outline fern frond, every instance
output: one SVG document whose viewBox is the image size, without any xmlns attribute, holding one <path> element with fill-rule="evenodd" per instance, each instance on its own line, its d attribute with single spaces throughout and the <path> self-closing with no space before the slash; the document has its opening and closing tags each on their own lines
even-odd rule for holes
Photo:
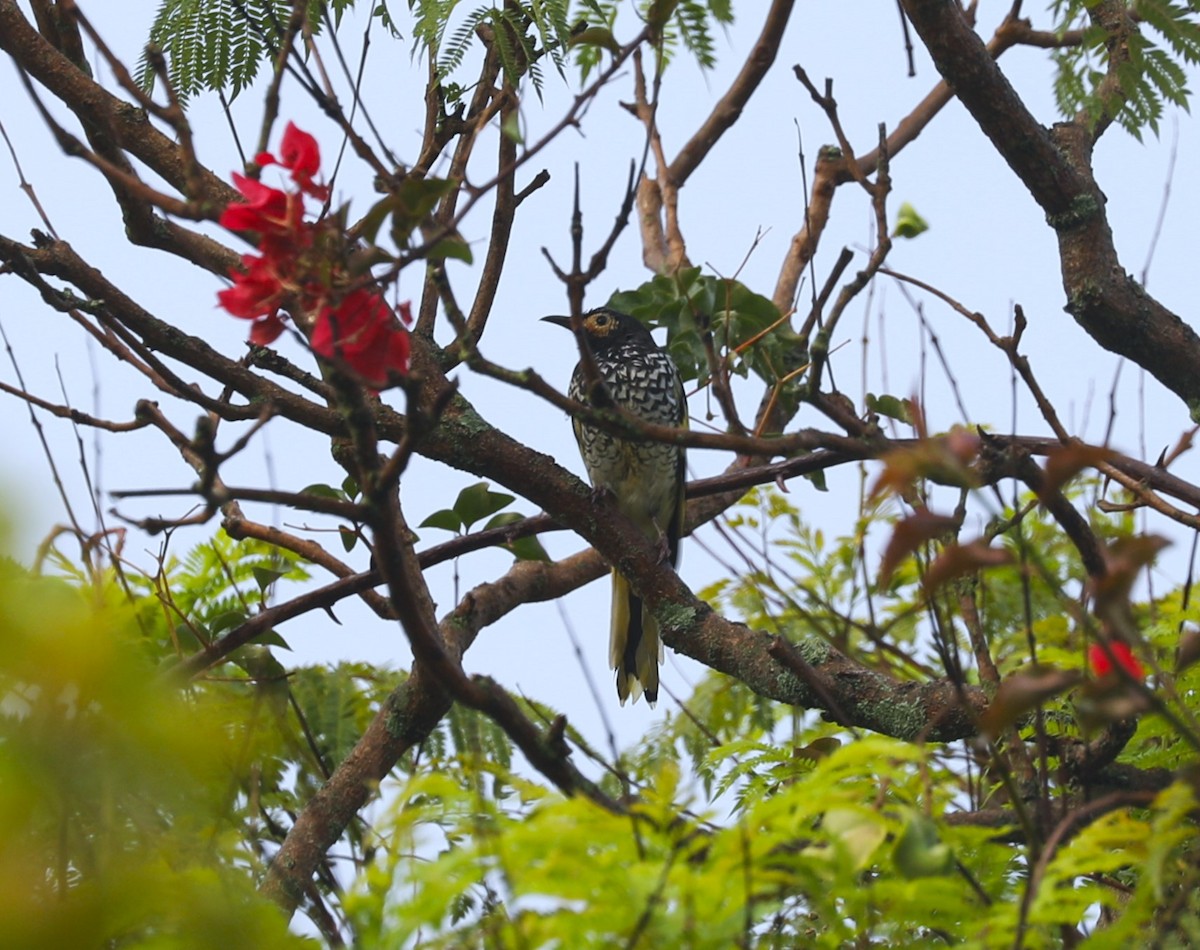
<svg viewBox="0 0 1200 950">
<path fill-rule="evenodd" d="M 1200 63 L 1200 4 L 1193 0 L 1132 0 L 1128 10 L 1138 18 L 1138 27 L 1122 39 L 1127 59 L 1115 68 L 1120 94 L 1105 100 L 1101 92 L 1107 71 L 1109 36 L 1104 29 L 1087 18 L 1088 0 L 1055 0 L 1050 7 L 1060 19 L 1059 32 L 1083 26 L 1083 39 L 1077 48 L 1057 51 L 1053 56 L 1057 69 L 1054 89 L 1057 105 L 1065 115 L 1082 115 L 1094 123 L 1106 114 L 1139 140 L 1145 128 L 1157 134 L 1166 104 L 1188 109 L 1191 93 L 1187 86 L 1184 64 Z"/>
<path fill-rule="evenodd" d="M 167 60 L 173 85 L 182 102 L 205 90 L 227 92 L 232 100 L 252 83 L 263 65 L 269 62 L 271 50 L 278 42 L 282 26 L 290 15 L 292 4 L 287 0 L 162 0 L 150 30 L 149 43 L 161 49 Z M 345 13 L 357 0 L 310 0 L 308 8 L 309 29 L 319 35 L 324 21 L 323 12 L 328 8 L 333 14 L 332 23 L 337 26 Z M 137 81 L 147 92 L 153 89 L 155 76 L 144 53 L 137 69 Z M 395 32 L 384 0 L 378 0 L 372 15 L 380 18 Z M 452 8 L 456 0 L 442 0 L 441 6 Z"/>
</svg>

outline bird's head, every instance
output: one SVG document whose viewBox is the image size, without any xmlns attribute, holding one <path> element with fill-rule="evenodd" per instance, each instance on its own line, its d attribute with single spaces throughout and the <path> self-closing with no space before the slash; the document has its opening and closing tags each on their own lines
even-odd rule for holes
<svg viewBox="0 0 1200 950">
<path fill-rule="evenodd" d="M 652 347 L 655 345 L 648 329 L 634 317 L 606 307 L 599 307 L 582 314 L 581 324 L 584 335 L 588 341 L 593 353 L 600 354 L 612 349 L 618 348 L 624 343 L 634 339 L 642 339 Z M 555 315 L 541 318 L 546 321 L 570 330 L 572 325 L 570 316 Z"/>
</svg>

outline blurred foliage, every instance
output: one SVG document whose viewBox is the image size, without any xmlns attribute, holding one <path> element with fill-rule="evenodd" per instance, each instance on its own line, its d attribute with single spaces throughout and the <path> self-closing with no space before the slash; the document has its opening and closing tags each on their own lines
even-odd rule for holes
<svg viewBox="0 0 1200 950">
<path fill-rule="evenodd" d="M 1168 672 L 1181 623 L 1195 614 L 1180 590 L 1132 606 L 1142 659 L 1159 666 L 1154 692 L 1177 718 L 1145 714 L 1122 762 L 1179 769 L 1181 778 L 1145 808 L 1122 808 L 1096 817 L 1040 861 L 1018 828 L 974 827 L 949 820 L 957 811 L 1006 805 L 1003 777 L 976 748 L 926 745 L 859 733 L 767 700 L 719 673 L 705 674 L 685 701 L 601 774 L 604 789 L 630 806 L 629 816 L 614 815 L 527 777 L 505 733 L 488 718 L 455 706 L 417 751 L 401 760 L 378 806 L 348 829 L 317 884 L 340 933 L 358 947 L 614 946 L 775 947 L 948 943 L 1058 947 L 1064 928 L 1094 929 L 1098 945 L 1163 938 L 1183 946 L 1195 927 L 1200 863 L 1190 773 L 1195 737 L 1185 730 L 1200 681 L 1200 663 Z M 274 586 L 304 577 L 293 557 L 262 544 L 216 537 L 150 578 L 75 570 L 59 556 L 60 579 L 35 576 L 8 562 L 0 574 L 0 819 L 2 826 L 0 929 L 21 947 L 287 945 L 304 943 L 253 889 L 275 844 L 405 676 L 359 663 L 284 669 L 270 644 L 251 644 L 181 690 L 162 670 L 228 629 L 227 612 L 254 613 Z M 1073 612 L 1086 580 L 1075 549 L 1041 509 L 1018 496 L 986 528 L 1011 557 L 932 591 L 923 585 L 937 548 L 952 542 L 931 536 L 895 562 L 885 581 L 863 561 L 911 517 L 888 490 L 874 494 L 850 533 L 836 538 L 809 526 L 787 495 L 757 488 L 729 513 L 724 527 L 751 566 L 702 592 L 722 612 L 790 639 L 805 656 L 834 646 L 901 680 L 941 675 L 930 607 L 958 653 L 970 652 L 955 597 L 969 584 L 993 655 L 1011 682 L 1026 674 L 1033 642 L 1042 669 L 1081 670 L 1089 629 Z M 1038 697 L 1044 734 L 1066 740 L 1083 737 L 1078 703 L 1107 701 L 1078 676 Z M 1092 513 L 1092 529 L 1115 551 L 1136 533 L 1131 512 L 1099 513 L 1094 480 L 1078 479 L 1065 490 Z M 462 531 L 503 509 L 510 499 L 479 484 L 453 510 Z M 1050 808 L 1064 807 L 1075 789 L 1050 783 Z M 525 700 L 526 715 L 549 723 L 557 711 Z M 1037 741 L 1031 717 L 1013 717 L 1026 744 Z M 604 758 L 568 727 L 579 757 Z"/>
<path fill-rule="evenodd" d="M 288 933 L 284 917 L 255 893 L 255 873 L 262 860 L 243 822 L 246 805 L 231 783 L 246 753 L 245 732 L 252 719 L 253 696 L 225 696 L 223 702 L 170 688 L 156 673 L 153 651 L 148 651 L 142 612 L 108 578 L 87 586 L 25 573 L 9 562 L 0 571 L 0 776 L 0 928 L 6 946 L 28 948 L 115 946 L 228 947 L 288 947 L 308 944 Z"/>
</svg>

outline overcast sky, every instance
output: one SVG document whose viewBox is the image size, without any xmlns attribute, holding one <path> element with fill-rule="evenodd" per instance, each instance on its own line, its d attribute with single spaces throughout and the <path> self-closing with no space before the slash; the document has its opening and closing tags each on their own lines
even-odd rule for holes
<svg viewBox="0 0 1200 950">
<path fill-rule="evenodd" d="M 771 296 L 782 256 L 803 218 L 802 148 L 809 177 L 816 152 L 834 136 L 790 69 L 799 62 L 817 83 L 831 76 L 846 132 L 860 153 L 874 146 L 879 122 L 893 128 L 938 78 L 918 47 L 916 78 L 909 78 L 895 5 L 855 0 L 799 4 L 773 71 L 738 123 L 682 191 L 681 217 L 692 260 Z M 887 266 L 935 285 L 1004 330 L 1018 302 L 1030 320 L 1024 347 L 1040 380 L 1071 429 L 1094 441 L 1104 438 L 1117 359 L 1087 338 L 1064 312 L 1055 241 L 1038 208 L 957 103 L 893 162 L 891 211 L 909 201 L 932 226 L 917 241 L 898 241 Z M 541 247 L 568 263 L 573 162 L 580 164 L 588 254 L 603 239 L 619 205 L 629 162 L 641 154 L 642 130 L 618 104 L 633 97 L 629 70 L 589 109 L 581 132 L 568 131 L 521 170 L 518 189 L 544 166 L 553 179 L 522 206 L 483 350 L 491 359 L 516 368 L 531 366 L 564 389 L 575 358 L 571 338 L 535 318 L 564 310 L 566 296 L 544 261 Z M 60 154 L 6 59 L 0 66 L 0 117 L 26 175 L 59 234 L 145 307 L 232 354 L 241 353 L 247 326 L 215 309 L 219 281 L 189 264 L 125 244 L 119 213 L 98 173 Z M 1174 150 L 1176 170 L 1149 278 L 1148 290 L 1188 321 L 1193 317 L 1200 136 L 1195 118 L 1175 110 L 1143 144 L 1114 128 L 1101 140 L 1095 159 L 1123 263 L 1137 276 L 1146 266 Z M 136 375 L 87 347 L 82 334 L 14 277 L 0 278 L 0 319 L 30 391 L 60 402 L 59 369 L 71 404 L 113 419 L 130 419 L 137 398 L 156 398 Z M 466 665 L 560 708 L 596 740 L 598 723 L 556 605 L 536 605 L 483 632 Z M 840 388 L 858 401 L 866 390 L 908 396 L 922 384 L 922 335 L 916 314 L 893 281 L 881 279 L 852 306 L 841 326 L 833 368 Z M 1010 431 L 1014 409 L 1004 357 L 942 303 L 914 292 L 952 363 L 970 421 Z M 37 435 L 22 404 L 5 396 L 0 476 L 19 524 L 16 549 L 25 558 L 62 514 Z M 758 32 L 758 4 L 741 3 L 742 22 L 718 40 L 719 67 L 703 73 L 682 54 L 666 75 L 659 115 L 665 147 L 672 156 L 723 92 Z M 422 70 L 410 60 L 411 40 L 392 43 L 374 30 L 364 100 L 399 158 L 411 161 L 419 144 Z M 342 478 L 320 441 L 273 422 L 251 448 L 222 472 L 230 484 L 270 484 L 288 489 Z M 349 604 L 341 606 L 339 628 L 318 616 L 281 627 L 301 661 L 352 658 L 408 665 L 403 635 Z M 188 486 L 193 473 L 154 432 L 94 439 L 83 431 L 85 455 L 103 490 Z M 1115 447 L 1153 460 L 1189 423 L 1183 404 L 1134 367 L 1125 366 L 1116 393 Z M 567 417 L 527 395 L 460 373 L 464 391 L 486 418 L 582 474 Z M 606 581 L 566 599 L 562 607 L 585 646 L 588 664 L 622 740 L 635 738 L 653 715 L 643 705 L 618 711 L 606 659 L 608 594 Z M 815 266 L 820 281 L 844 245 L 859 251 L 852 268 L 863 265 L 873 217 L 864 195 L 843 187 Z M 804 480 L 792 484 L 792 498 L 829 533 L 852 531 L 857 506 L 858 477 L 850 470 L 830 475 L 831 493 L 819 496 Z M 126 63 L 135 63 L 157 3 L 81 4 Z M 418 459 L 404 478 L 404 503 L 414 525 L 475 479 Z M 1036 115 L 1047 124 L 1055 119 L 1049 59 L 1043 51 L 1019 49 L 1007 53 L 1001 64 Z M 201 159 L 221 175 L 241 164 L 216 97 L 201 96 L 190 110 Z M 8 155 L 0 153 L 0 231 L 22 240 L 41 225 Z M 85 525 L 92 525 L 74 432 L 44 414 L 41 421 L 60 473 Z M 635 232 L 628 230 L 612 256 L 610 270 L 593 286 L 590 306 L 648 279 Z M 560 119 L 577 87 L 574 72 L 566 85 L 549 71 L 544 105 L 529 96 L 521 115 L 527 142 Z M 282 116 L 319 135 L 329 168 L 339 144 L 335 131 L 294 85 L 284 82 Z M 932 429 L 964 421 L 927 346 L 924 382 Z M 504 553 L 481 553 L 456 566 L 461 591 L 498 575 L 510 560 Z M 348 160 L 337 182 L 337 197 L 362 212 L 372 199 L 369 176 Z M 233 115 L 244 143 L 255 139 L 263 97 L 261 82 L 234 102 Z M 720 574 L 719 566 L 685 541 L 682 575 L 696 589 Z M 698 668 L 669 657 L 663 684 L 683 696 Z M 483 201 L 463 223 L 464 236 L 482 250 L 491 216 Z M 431 572 L 441 610 L 454 603 L 455 567 L 450 564 Z M 120 507 L 128 515 L 183 513 L 185 501 L 169 498 Z M 357 61 L 363 20 L 350 15 L 340 35 L 350 61 Z M 132 536 L 126 553 L 147 567 L 160 541 Z M 1022 395 L 1017 430 L 1036 435 L 1048 431 Z M 726 458 L 693 451 L 689 467 L 699 475 L 719 472 Z M 1010 4 L 984 3 L 979 17 L 985 38 Z M 470 299 L 472 268 L 450 264 L 459 299 Z M 174 423 L 190 432 L 198 410 L 163 402 Z M 578 550 L 579 540 L 562 532 L 545 540 L 555 556 Z M 416 268 L 402 276 L 401 299 L 420 292 Z M 193 530 L 171 542 L 177 555 L 206 535 Z M 1182 559 L 1166 562 L 1164 584 L 1183 579 Z M 297 526 L 297 515 L 259 510 L 256 516 Z M 1174 471 L 1194 481 L 1196 460 L 1187 455 Z M 113 89 L 110 71 L 93 55 L 94 71 Z M 286 355 L 308 365 L 296 344 L 283 341 Z M 444 533 L 427 528 L 423 545 L 445 540 Z M 804 411 L 798 424 L 823 425 L 815 413 Z M 1036 26 L 1050 26 L 1041 9 L 1030 8 Z M 0 378 L 15 384 L 14 369 L 5 361 Z M 631 36 L 635 23 L 627 17 L 617 36 Z M 697 396 L 691 410 L 702 417 L 705 398 Z"/>
</svg>

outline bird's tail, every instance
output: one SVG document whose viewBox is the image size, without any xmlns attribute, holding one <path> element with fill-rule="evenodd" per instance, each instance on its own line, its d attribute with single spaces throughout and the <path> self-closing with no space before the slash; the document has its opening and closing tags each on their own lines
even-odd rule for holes
<svg viewBox="0 0 1200 950">
<path fill-rule="evenodd" d="M 616 670 L 617 691 L 622 706 L 632 694 L 634 703 L 643 692 L 652 708 L 658 699 L 659 672 L 662 650 L 657 621 L 649 614 L 644 612 L 642 600 L 633 591 L 626 578 L 614 570 L 612 577 L 612 598 L 610 644 L 610 667 Z"/>
</svg>

